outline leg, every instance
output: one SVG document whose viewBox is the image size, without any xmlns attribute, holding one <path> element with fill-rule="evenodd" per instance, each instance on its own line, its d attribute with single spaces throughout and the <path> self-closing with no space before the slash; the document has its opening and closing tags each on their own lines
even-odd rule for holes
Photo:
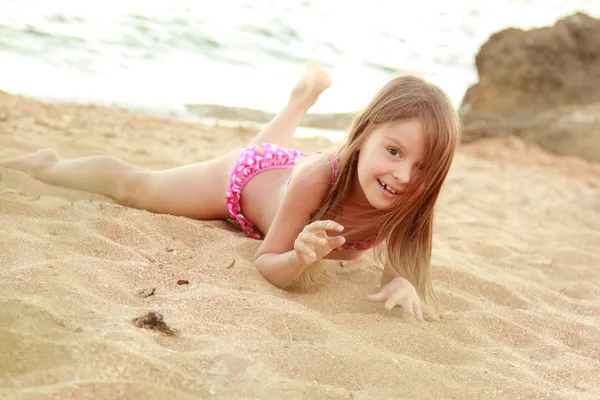
<svg viewBox="0 0 600 400">
<path fill-rule="evenodd" d="M 182 216 L 199 219 L 220 219 L 229 216 L 224 200 L 230 174 L 241 150 L 236 150 L 210 161 L 161 171 L 152 171 L 139 168 L 113 157 L 102 156 L 81 158 L 70 160 L 60 160 L 57 153 L 52 150 L 43 150 L 26 156 L 0 161 L 0 165 L 26 172 L 36 179 L 46 183 L 109 196 L 124 205 L 153 212 Z"/>
<path fill-rule="evenodd" d="M 257 144 L 266 142 L 277 144 L 284 147 L 289 147 L 294 134 L 308 110 L 314 105 L 321 93 L 331 85 L 331 80 L 328 74 L 322 69 L 318 68 L 315 62 L 309 62 L 306 67 L 304 74 L 294 88 L 286 105 L 263 129 L 252 141 L 251 144 Z"/>
</svg>

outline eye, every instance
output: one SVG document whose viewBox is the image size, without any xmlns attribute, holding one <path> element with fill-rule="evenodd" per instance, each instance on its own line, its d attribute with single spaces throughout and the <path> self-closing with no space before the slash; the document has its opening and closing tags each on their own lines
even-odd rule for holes
<svg viewBox="0 0 600 400">
<path fill-rule="evenodd" d="M 388 153 L 394 157 L 401 157 L 402 155 L 402 153 L 398 150 L 394 148 L 387 148 Z"/>
</svg>

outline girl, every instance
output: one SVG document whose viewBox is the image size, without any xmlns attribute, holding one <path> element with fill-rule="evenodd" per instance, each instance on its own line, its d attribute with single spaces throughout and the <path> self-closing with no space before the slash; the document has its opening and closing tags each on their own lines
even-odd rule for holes
<svg viewBox="0 0 600 400">
<path fill-rule="evenodd" d="M 281 288 L 287 287 L 310 265 L 322 258 L 345 260 L 358 258 L 366 249 L 376 246 L 378 259 L 385 265 L 379 293 L 367 297 L 371 301 L 385 301 L 386 310 L 398 305 L 419 320 L 437 320 L 437 315 L 425 304 L 433 297 L 429 276 L 435 203 L 452 161 L 460 136 L 459 118 L 445 92 L 415 76 L 399 76 L 391 79 L 356 117 L 344 141 L 334 153 L 305 154 L 287 148 L 297 127 L 309 109 L 332 83 L 328 73 L 309 62 L 303 75 L 291 92 L 288 103 L 245 149 L 237 149 L 210 161 L 163 171 L 144 170 L 108 156 L 61 160 L 54 150 L 42 150 L 30 155 L 0 161 L 0 165 L 23 171 L 43 182 L 106 195 L 127 206 L 150 211 L 207 220 L 232 218 L 249 237 L 262 240 L 254 260 L 256 267 L 269 282 Z"/>
</svg>

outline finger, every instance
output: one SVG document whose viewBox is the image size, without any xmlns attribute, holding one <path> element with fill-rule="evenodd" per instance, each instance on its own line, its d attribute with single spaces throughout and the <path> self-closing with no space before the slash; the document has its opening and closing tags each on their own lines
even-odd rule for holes
<svg viewBox="0 0 600 400">
<path fill-rule="evenodd" d="M 401 303 L 405 295 L 404 293 L 400 291 L 401 292 L 396 292 L 389 296 L 387 300 L 384 305 L 385 310 L 390 310 L 395 306 Z"/>
<path fill-rule="evenodd" d="M 413 301 L 411 300 L 411 296 L 406 296 L 403 300 L 402 305 L 401 305 L 404 312 L 406 314 L 410 316 L 414 316 L 413 305 Z"/>
<path fill-rule="evenodd" d="M 318 245 L 323 245 L 327 243 L 327 239 L 320 237 L 315 234 L 311 232 L 305 232 L 300 235 L 301 240 L 307 243 Z"/>
<path fill-rule="evenodd" d="M 329 246 L 333 249 L 334 249 L 344 244 L 345 242 L 345 238 L 342 236 L 332 236 L 334 237 L 329 237 L 328 240 Z"/>
<path fill-rule="evenodd" d="M 295 250 L 299 252 L 309 258 L 312 259 L 316 258 L 316 255 L 313 249 L 302 241 L 300 240 L 295 243 Z"/>
<path fill-rule="evenodd" d="M 385 290 L 386 289 L 381 289 L 380 291 L 374 294 L 370 294 L 366 296 L 367 300 L 373 302 L 379 302 L 384 300 L 387 298 L 387 294 Z"/>
<path fill-rule="evenodd" d="M 342 225 L 334 221 L 330 220 L 324 220 L 320 221 L 316 221 L 309 225 L 312 231 L 317 230 L 332 230 L 341 231 L 345 228 Z"/>
<path fill-rule="evenodd" d="M 424 317 L 429 321 L 440 322 L 440 318 L 439 317 L 431 307 L 427 305 L 423 305 L 423 308 L 422 306 Z"/>
<path fill-rule="evenodd" d="M 413 303 L 413 312 L 417 321 L 422 322 L 423 322 L 423 315 L 420 300 L 418 300 Z"/>
</svg>

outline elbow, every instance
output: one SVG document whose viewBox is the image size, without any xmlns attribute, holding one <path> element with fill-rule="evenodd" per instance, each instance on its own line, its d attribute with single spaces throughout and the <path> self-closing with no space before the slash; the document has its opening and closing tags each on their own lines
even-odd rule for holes
<svg viewBox="0 0 600 400">
<path fill-rule="evenodd" d="M 277 277 L 274 277 L 269 274 L 267 274 L 263 273 L 259 268 L 259 271 L 265 280 L 269 282 L 271 284 L 279 289 L 284 290 L 288 288 L 291 284 L 291 282 L 285 282 L 277 279 Z"/>
<path fill-rule="evenodd" d="M 267 281 L 278 288 L 283 290 L 290 286 L 291 282 L 284 282 L 276 271 L 277 270 L 270 267 L 267 259 L 269 255 L 263 254 L 257 254 L 254 259 L 254 264 L 258 271 L 263 277 Z"/>
<path fill-rule="evenodd" d="M 287 284 L 278 280 L 276 276 L 275 277 L 272 271 L 271 271 L 267 268 L 262 267 L 260 262 L 255 261 L 255 265 L 258 271 L 266 281 L 280 289 L 284 289 L 290 285 L 288 284 Z"/>
</svg>

